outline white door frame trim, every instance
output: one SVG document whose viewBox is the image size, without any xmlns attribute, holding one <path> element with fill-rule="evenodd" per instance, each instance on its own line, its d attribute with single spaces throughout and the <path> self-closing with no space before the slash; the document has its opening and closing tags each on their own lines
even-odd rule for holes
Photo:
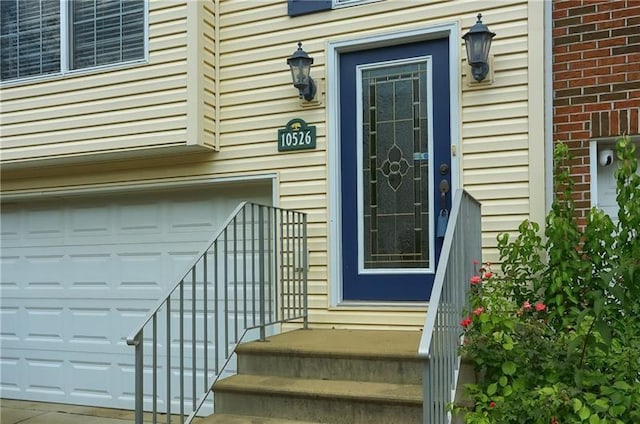
<svg viewBox="0 0 640 424">
<path fill-rule="evenodd" d="M 343 303 L 342 292 L 341 218 L 340 179 L 340 98 L 339 85 L 340 53 L 380 47 L 398 45 L 441 38 L 449 38 L 449 54 L 450 94 L 450 114 L 451 118 L 450 129 L 452 150 L 457 148 L 460 138 L 460 101 L 461 96 L 460 31 L 458 22 L 450 23 L 409 30 L 398 31 L 371 36 L 339 41 L 328 41 L 327 46 L 327 80 L 328 130 L 328 182 L 329 192 L 328 196 L 329 230 L 328 234 L 329 242 L 329 307 L 352 306 L 352 304 Z M 451 154 L 451 194 L 459 187 L 459 175 L 460 169 L 459 154 Z M 380 306 L 380 302 L 371 302 L 371 307 Z"/>
</svg>

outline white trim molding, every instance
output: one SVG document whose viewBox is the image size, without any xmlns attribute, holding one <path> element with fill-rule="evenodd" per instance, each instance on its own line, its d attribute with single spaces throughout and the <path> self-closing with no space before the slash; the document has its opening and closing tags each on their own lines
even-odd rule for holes
<svg viewBox="0 0 640 424">
<path fill-rule="evenodd" d="M 184 188 L 193 188 L 206 185 L 225 184 L 254 181 L 271 181 L 272 191 L 272 202 L 274 206 L 278 206 L 279 192 L 278 194 L 279 176 L 275 173 L 246 175 L 227 177 L 184 177 L 168 179 L 158 179 L 135 182 L 122 182 L 88 185 L 83 185 L 71 188 L 67 187 L 61 188 L 40 189 L 1 193 L 2 202 L 16 202 L 31 201 L 39 199 L 58 198 L 65 198 L 99 194 L 121 194 L 139 191 L 153 191 Z"/>
</svg>

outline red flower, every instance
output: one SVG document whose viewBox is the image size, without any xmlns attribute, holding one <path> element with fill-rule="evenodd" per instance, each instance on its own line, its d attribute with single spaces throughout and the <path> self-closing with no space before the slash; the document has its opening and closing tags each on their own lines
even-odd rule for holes
<svg viewBox="0 0 640 424">
<path fill-rule="evenodd" d="M 477 260 L 473 260 L 473 264 L 476 265 L 480 264 L 479 263 L 479 261 Z"/>
<path fill-rule="evenodd" d="M 546 310 L 547 307 L 546 306 L 543 302 L 537 302 L 535 305 L 535 307 L 536 311 L 540 312 Z"/>
<path fill-rule="evenodd" d="M 523 306 L 523 309 L 528 311 L 531 310 L 532 305 L 531 305 L 529 301 L 528 300 L 524 302 L 522 308 Z"/>
<path fill-rule="evenodd" d="M 486 272 L 484 275 L 485 279 L 488 279 L 492 277 L 493 276 L 492 272 Z"/>
<path fill-rule="evenodd" d="M 496 406 L 496 403 L 493 401 L 491 401 L 489 405 L 489 408 L 492 409 Z"/>
<path fill-rule="evenodd" d="M 472 321 L 471 317 L 466 317 L 468 318 L 464 318 L 460 323 L 461 326 L 466 329 L 467 328 L 472 324 Z"/>
<path fill-rule="evenodd" d="M 484 311 L 484 308 L 482 307 L 478 307 L 473 311 L 473 315 L 474 314 L 477 316 L 481 315 Z"/>
<path fill-rule="evenodd" d="M 477 275 L 475 275 L 470 278 L 470 282 L 472 285 L 476 285 L 480 283 L 481 283 L 481 277 Z"/>
<path fill-rule="evenodd" d="M 558 419 L 557 421 L 556 417 L 553 417 L 550 422 L 550 424 L 558 424 Z"/>
</svg>

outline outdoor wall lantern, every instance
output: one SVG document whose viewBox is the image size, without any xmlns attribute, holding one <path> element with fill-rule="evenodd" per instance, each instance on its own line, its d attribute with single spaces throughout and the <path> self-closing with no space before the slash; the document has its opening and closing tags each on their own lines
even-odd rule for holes
<svg viewBox="0 0 640 424">
<path fill-rule="evenodd" d="M 298 42 L 298 48 L 291 56 L 287 58 L 287 63 L 290 67 L 293 84 L 299 91 L 299 97 L 309 101 L 314 99 L 316 92 L 316 86 L 315 82 L 310 75 L 310 68 L 314 61 L 302 48 L 302 42 Z"/>
<path fill-rule="evenodd" d="M 479 13 L 477 16 L 477 21 L 463 37 L 465 41 L 468 62 L 471 67 L 471 72 L 475 80 L 479 82 L 485 79 L 489 71 L 489 63 L 488 65 L 489 53 L 492 39 L 496 34 L 490 31 L 486 25 L 481 22 L 482 15 Z"/>
</svg>

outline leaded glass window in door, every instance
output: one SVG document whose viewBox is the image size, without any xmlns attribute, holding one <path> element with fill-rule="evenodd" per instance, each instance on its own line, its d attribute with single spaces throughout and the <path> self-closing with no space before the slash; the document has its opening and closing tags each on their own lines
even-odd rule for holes
<svg viewBox="0 0 640 424">
<path fill-rule="evenodd" d="M 359 179 L 362 193 L 360 206 L 362 257 L 361 267 L 365 270 L 402 269 L 425 269 L 430 267 L 430 230 L 428 105 L 428 60 L 382 65 L 361 69 L 362 122 L 361 135 L 361 175 Z"/>
</svg>

